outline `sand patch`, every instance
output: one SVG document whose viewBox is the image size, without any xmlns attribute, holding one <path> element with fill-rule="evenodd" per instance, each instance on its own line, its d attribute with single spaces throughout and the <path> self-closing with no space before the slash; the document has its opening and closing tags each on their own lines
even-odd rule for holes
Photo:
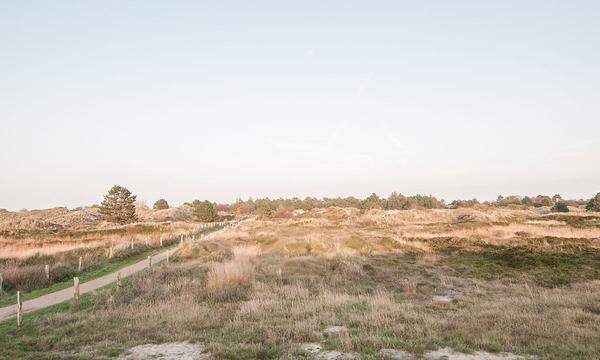
<svg viewBox="0 0 600 360">
<path fill-rule="evenodd" d="M 134 347 L 128 350 L 127 353 L 118 358 L 122 360 L 135 360 L 150 359 L 173 360 L 201 360 L 210 358 L 210 354 L 203 353 L 204 349 L 202 345 L 183 342 L 177 343 L 167 343 L 158 345 L 150 344 L 142 345 Z"/>
</svg>

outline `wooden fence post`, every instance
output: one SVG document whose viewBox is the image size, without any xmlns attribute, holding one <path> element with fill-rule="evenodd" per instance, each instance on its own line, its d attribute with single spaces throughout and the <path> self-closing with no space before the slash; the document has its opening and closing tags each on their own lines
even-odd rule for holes
<svg viewBox="0 0 600 360">
<path fill-rule="evenodd" d="M 114 255 L 113 246 L 111 245 L 109 249 L 109 259 L 112 259 Z"/>
<path fill-rule="evenodd" d="M 79 279 L 78 277 L 74 277 L 73 279 L 74 283 L 74 288 L 73 303 L 73 307 L 78 307 L 80 303 L 80 294 L 79 283 Z"/>
<path fill-rule="evenodd" d="M 46 280 L 49 280 L 50 279 L 49 266 L 47 263 L 45 266 L 44 272 L 45 270 L 45 274 Z"/>
<path fill-rule="evenodd" d="M 183 246 L 184 238 L 183 233 L 181 236 L 180 242 L 180 246 Z"/>
<path fill-rule="evenodd" d="M 17 291 L 17 327 L 20 328 L 22 323 L 22 305 L 21 292 L 19 291 Z"/>
<path fill-rule="evenodd" d="M 3 276 L 1 272 L 0 273 L 0 294 L 4 293 L 3 292 Z"/>
<path fill-rule="evenodd" d="M 78 268 L 78 272 L 81 272 L 82 270 L 82 260 L 83 260 L 82 256 L 79 257 Z"/>
<path fill-rule="evenodd" d="M 131 245 L 131 250 L 135 249 L 134 248 L 134 240 L 135 239 L 131 238 L 131 243 L 130 247 Z"/>
<path fill-rule="evenodd" d="M 116 279 L 116 284 L 117 290 L 120 290 L 122 288 L 121 277 L 121 273 L 119 272 L 117 272 Z"/>
<path fill-rule="evenodd" d="M 152 260 L 151 256 L 149 256 L 147 257 L 148 263 L 148 267 L 151 267 L 152 265 Z"/>
<path fill-rule="evenodd" d="M 163 245 L 163 238 L 161 235 L 160 240 L 160 247 L 164 246 Z"/>
</svg>

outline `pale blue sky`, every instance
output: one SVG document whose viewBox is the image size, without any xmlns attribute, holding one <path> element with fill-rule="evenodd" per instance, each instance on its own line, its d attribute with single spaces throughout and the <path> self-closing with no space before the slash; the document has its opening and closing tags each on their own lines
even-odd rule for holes
<svg viewBox="0 0 600 360">
<path fill-rule="evenodd" d="M 150 203 L 161 196 L 175 204 L 197 198 L 231 202 L 237 197 L 365 196 L 373 191 L 386 196 L 392 191 L 432 194 L 449 200 L 459 198 L 493 199 L 498 194 L 560 193 L 567 197 L 590 197 L 600 190 L 600 1 L 301 1 L 296 3 L 277 1 L 4 1 L 0 2 L 0 208 L 12 209 L 86 205 L 99 202 L 111 184 L 122 184 Z"/>
</svg>

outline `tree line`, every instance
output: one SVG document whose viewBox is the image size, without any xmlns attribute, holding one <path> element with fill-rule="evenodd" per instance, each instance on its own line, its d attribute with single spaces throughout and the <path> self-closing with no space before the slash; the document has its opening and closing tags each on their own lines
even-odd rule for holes
<svg viewBox="0 0 600 360">
<path fill-rule="evenodd" d="M 268 217 L 283 217 L 291 215 L 291 211 L 331 207 L 354 208 L 362 210 L 378 209 L 389 210 L 430 209 L 473 207 L 481 205 L 493 206 L 550 207 L 556 212 L 568 212 L 570 207 L 585 206 L 586 210 L 600 212 L 600 193 L 590 200 L 566 200 L 557 194 L 553 196 L 540 195 L 532 197 L 526 196 L 498 196 L 496 201 L 480 203 L 477 199 L 463 200 L 454 200 L 448 204 L 442 199 L 438 199 L 431 195 L 422 195 L 406 196 L 397 192 L 393 192 L 386 198 L 381 197 L 374 193 L 364 199 L 354 197 L 322 198 L 308 197 L 301 199 L 296 197 L 273 199 L 266 198 L 242 200 L 238 199 L 232 204 L 219 204 L 205 200 L 195 200 L 184 204 L 191 207 L 196 220 L 202 222 L 212 222 L 220 219 L 219 212 L 223 212 L 239 216 L 256 215 Z M 104 220 L 115 223 L 124 224 L 136 221 L 135 206 L 136 197 L 128 189 L 116 185 L 110 189 L 100 206 L 100 215 Z M 164 199 L 158 199 L 152 207 L 156 210 L 163 210 L 169 208 L 168 202 Z"/>
</svg>

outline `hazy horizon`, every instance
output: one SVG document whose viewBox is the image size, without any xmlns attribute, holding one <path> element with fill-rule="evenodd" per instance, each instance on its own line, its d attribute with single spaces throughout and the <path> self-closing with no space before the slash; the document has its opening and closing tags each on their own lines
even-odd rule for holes
<svg viewBox="0 0 600 360">
<path fill-rule="evenodd" d="M 394 190 L 408 195 L 429 194 L 445 199 L 493 200 L 498 195 L 561 195 L 565 198 L 589 198 L 600 191 L 600 24 L 597 20 L 599 1 L 553 2 L 535 1 L 473 2 L 469 1 L 416 3 L 400 1 L 359 2 L 337 1 L 285 4 L 273 1 L 245 2 L 87 2 L 5 1 L 0 6 L 0 207 L 12 210 L 66 206 L 71 208 L 99 203 L 112 184 L 124 185 L 149 204 L 162 197 L 174 206 L 197 198 L 229 203 L 240 197 L 365 197 L 374 192 L 384 197 Z"/>
</svg>

